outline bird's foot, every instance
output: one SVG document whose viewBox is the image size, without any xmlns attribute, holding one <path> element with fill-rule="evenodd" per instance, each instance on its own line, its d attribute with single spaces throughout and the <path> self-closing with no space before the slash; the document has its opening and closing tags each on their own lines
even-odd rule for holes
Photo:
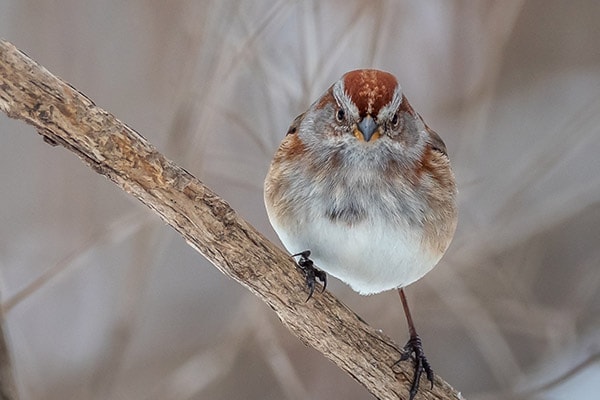
<svg viewBox="0 0 600 400">
<path fill-rule="evenodd" d="M 410 338 L 402 350 L 404 352 L 399 361 L 394 364 L 395 365 L 410 358 L 411 354 L 414 354 L 415 358 L 415 365 L 413 379 L 410 390 L 409 400 L 413 400 L 418 390 L 421 376 L 422 373 L 425 372 L 428 380 L 431 382 L 431 388 L 433 388 L 434 380 L 434 373 L 424 353 L 420 336 L 416 335 Z"/>
<path fill-rule="evenodd" d="M 305 251 L 292 255 L 292 257 L 300 257 L 297 262 L 297 266 L 301 269 L 305 276 L 306 280 L 306 284 L 308 288 L 309 292 L 308 298 L 305 300 L 307 301 L 311 298 L 314 292 L 315 286 L 316 281 L 318 280 L 322 283 L 323 287 L 321 292 L 324 292 L 327 284 L 327 274 L 323 271 L 318 269 L 314 266 L 314 262 L 309 258 L 311 253 L 309 250 L 305 250 Z"/>
</svg>

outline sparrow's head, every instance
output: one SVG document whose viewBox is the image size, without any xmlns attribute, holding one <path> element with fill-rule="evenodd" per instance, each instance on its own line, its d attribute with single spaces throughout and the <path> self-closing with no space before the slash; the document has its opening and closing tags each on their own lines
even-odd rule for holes
<svg viewBox="0 0 600 400">
<path fill-rule="evenodd" d="M 415 160 L 420 158 L 428 145 L 445 152 L 445 147 L 437 135 L 426 126 L 421 118 L 412 108 L 403 94 L 397 79 L 390 73 L 373 69 L 362 69 L 348 72 L 329 89 L 320 99 L 315 102 L 303 117 L 299 129 L 305 143 L 333 147 L 348 146 L 366 155 L 374 150 L 379 154 L 387 154 L 391 157 L 391 153 Z"/>
<path fill-rule="evenodd" d="M 402 90 L 396 79 L 392 74 L 378 70 L 367 69 L 348 72 L 332 86 L 332 92 L 338 106 L 336 113 L 336 120 L 351 128 L 352 133 L 358 140 L 367 142 L 378 139 L 386 132 L 398 127 L 400 123 L 400 118 L 398 114 L 399 108 L 402 101 Z"/>
</svg>

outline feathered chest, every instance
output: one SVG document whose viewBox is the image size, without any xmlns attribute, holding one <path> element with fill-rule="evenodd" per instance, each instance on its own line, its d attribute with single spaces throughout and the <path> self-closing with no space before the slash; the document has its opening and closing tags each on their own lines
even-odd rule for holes
<svg viewBox="0 0 600 400">
<path fill-rule="evenodd" d="M 326 218 L 333 222 L 350 226 L 367 221 L 387 221 L 391 223 L 419 225 L 423 222 L 423 198 L 415 187 L 409 183 L 408 177 L 401 174 L 396 162 L 390 158 L 375 158 L 368 155 L 360 157 L 360 153 L 354 152 L 354 157 L 344 157 L 344 151 L 333 152 L 330 157 L 320 159 L 308 168 L 296 171 L 291 178 L 289 190 L 286 196 L 290 196 L 296 204 L 300 206 L 298 212 L 313 218 Z"/>
</svg>

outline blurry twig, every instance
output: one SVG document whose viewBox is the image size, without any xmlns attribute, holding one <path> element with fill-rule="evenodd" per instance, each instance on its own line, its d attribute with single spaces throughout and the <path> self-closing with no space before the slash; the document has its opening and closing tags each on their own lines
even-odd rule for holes
<svg viewBox="0 0 600 400">
<path fill-rule="evenodd" d="M 0 400 L 18 400 L 18 395 L 15 382 L 13 369 L 5 332 L 5 327 L 4 318 L 0 318 Z"/>
<path fill-rule="evenodd" d="M 80 246 L 60 260 L 10 297 L 2 301 L 0 305 L 0 317 L 4 317 L 16 306 L 29 297 L 53 279 L 57 278 L 62 272 L 77 264 L 80 258 L 84 257 L 96 246 L 104 242 L 118 243 L 123 241 L 133 234 L 138 232 L 148 224 L 148 219 L 139 215 L 139 213 L 133 213 L 119 219 L 108 226 L 104 226 L 102 230 L 92 235 Z"/>
<path fill-rule="evenodd" d="M 561 375 L 555 378 L 539 387 L 526 392 L 521 394 L 522 398 L 532 398 L 535 396 L 540 395 L 566 382 L 584 370 L 588 367 L 596 363 L 600 362 L 600 353 L 596 353 L 591 355 L 586 359 Z"/>
<path fill-rule="evenodd" d="M 189 173 L 166 158 L 141 136 L 72 87 L 53 75 L 10 44 L 0 40 L 0 109 L 10 117 L 20 119 L 34 126 L 47 142 L 61 145 L 75 153 L 95 171 L 105 176 L 156 212 L 223 273 L 239 282 L 268 304 L 277 314 L 283 324 L 305 343 L 315 348 L 366 387 L 372 394 L 381 399 L 398 399 L 407 395 L 413 367 L 410 363 L 402 363 L 397 367 L 391 368 L 401 355 L 400 347 L 366 323 L 329 293 L 316 296 L 307 304 L 304 281 L 290 257 L 271 243 L 238 215 L 229 205 Z M 428 390 L 428 384 L 421 385 L 421 397 L 429 399 L 460 399 L 461 395 L 438 377 L 432 390 Z"/>
</svg>

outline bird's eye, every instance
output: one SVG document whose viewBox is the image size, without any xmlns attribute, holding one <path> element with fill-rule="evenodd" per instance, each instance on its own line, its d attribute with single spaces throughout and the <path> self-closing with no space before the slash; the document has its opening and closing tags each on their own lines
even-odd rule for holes
<svg viewBox="0 0 600 400">
<path fill-rule="evenodd" d="M 338 111 L 336 113 L 336 118 L 338 122 L 340 122 L 344 121 L 345 117 L 345 113 L 343 109 L 338 109 Z"/>
<path fill-rule="evenodd" d="M 395 114 L 394 114 L 391 120 L 391 123 L 394 128 L 398 126 L 399 122 L 399 117 L 397 113 Z"/>
</svg>

